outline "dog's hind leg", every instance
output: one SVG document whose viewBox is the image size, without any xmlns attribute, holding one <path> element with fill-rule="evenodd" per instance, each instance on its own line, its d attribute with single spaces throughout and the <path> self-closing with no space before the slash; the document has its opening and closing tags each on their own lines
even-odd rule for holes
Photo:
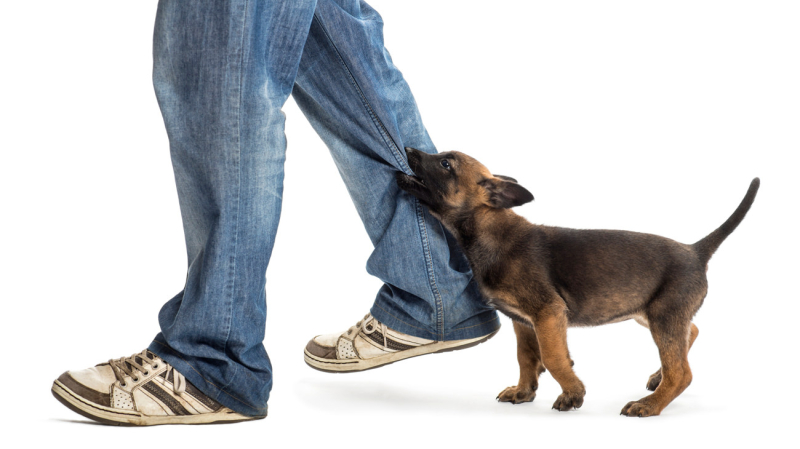
<svg viewBox="0 0 800 449">
<path fill-rule="evenodd" d="M 651 391 L 655 391 L 662 379 L 661 367 L 657 371 L 650 376 L 647 383 L 646 388 Z M 699 333 L 699 330 L 693 322 L 691 325 L 689 337 L 689 350 L 690 350 Z M 643 325 L 649 329 L 649 325 L 643 323 Z"/>
<path fill-rule="evenodd" d="M 568 323 L 565 305 L 559 300 L 553 300 L 552 302 L 543 306 L 534 317 L 534 325 L 538 338 L 541 354 L 541 359 L 545 367 L 562 387 L 562 393 L 553 404 L 553 408 L 561 411 L 565 411 L 580 407 L 583 403 L 583 399 L 585 395 L 585 387 L 575 374 L 572 368 L 572 363 L 567 346 L 566 332 Z"/>
<path fill-rule="evenodd" d="M 538 339 L 534 329 L 521 323 L 514 321 L 513 325 L 517 340 L 517 357 L 520 369 L 520 376 L 518 385 L 506 388 L 497 396 L 497 400 L 501 402 L 510 402 L 513 404 L 517 404 L 531 401 L 535 398 L 538 387 L 538 376 L 546 370 L 541 362 L 541 356 Z"/>
<path fill-rule="evenodd" d="M 662 379 L 654 393 L 636 401 L 632 401 L 625 405 L 621 411 L 622 415 L 643 417 L 658 415 L 673 400 L 688 387 L 692 379 L 692 375 L 688 360 L 689 341 L 692 333 L 691 312 L 691 299 L 684 299 L 674 291 L 668 296 L 664 296 L 653 301 L 647 309 L 647 319 L 651 333 L 658 348 L 662 366 L 661 370 Z"/>
</svg>

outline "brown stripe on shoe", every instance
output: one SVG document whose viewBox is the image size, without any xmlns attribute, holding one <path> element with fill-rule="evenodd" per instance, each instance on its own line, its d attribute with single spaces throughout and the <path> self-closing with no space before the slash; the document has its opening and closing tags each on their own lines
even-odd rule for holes
<svg viewBox="0 0 800 449">
<path fill-rule="evenodd" d="M 187 378 L 186 383 L 186 393 L 196 400 L 201 403 L 212 411 L 217 411 L 224 406 L 197 389 Z M 162 372 L 159 376 L 170 382 L 174 382 L 174 377 L 173 370 L 169 370 L 169 375 L 167 375 L 167 371 Z"/>
<path fill-rule="evenodd" d="M 222 404 L 219 403 L 213 399 L 203 393 L 187 380 L 186 381 L 186 393 L 208 408 L 212 411 L 216 411 L 222 408 Z"/>
<path fill-rule="evenodd" d="M 407 345 L 396 341 L 386 337 L 386 346 L 390 349 L 400 351 L 415 348 L 416 346 Z M 377 344 L 384 345 L 384 339 L 383 335 L 379 330 L 369 334 L 364 334 Z"/>
<path fill-rule="evenodd" d="M 57 380 L 76 395 L 81 397 L 91 402 L 102 406 L 109 407 L 111 406 L 110 395 L 109 393 L 103 393 L 85 386 L 85 385 L 79 383 L 69 375 L 69 372 L 64 372 Z"/>
<path fill-rule="evenodd" d="M 176 415 L 190 415 L 191 413 L 184 408 L 178 401 L 167 392 L 156 384 L 156 382 L 150 381 L 140 387 L 150 393 L 163 403 Z"/>
</svg>

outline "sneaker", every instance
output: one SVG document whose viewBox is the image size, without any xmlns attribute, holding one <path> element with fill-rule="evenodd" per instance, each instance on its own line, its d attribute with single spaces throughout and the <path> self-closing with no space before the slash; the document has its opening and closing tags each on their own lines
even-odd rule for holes
<svg viewBox="0 0 800 449">
<path fill-rule="evenodd" d="M 484 342 L 496 334 L 497 330 L 485 336 L 469 339 L 446 341 L 436 341 L 412 336 L 390 329 L 368 313 L 362 320 L 345 332 L 318 336 L 309 341 L 304 352 L 305 362 L 313 368 L 327 372 L 346 372 L 361 371 L 378 367 L 408 358 L 431 353 L 436 353 L 468 348 Z"/>
<path fill-rule="evenodd" d="M 127 358 L 122 358 L 79 371 L 67 371 L 54 381 L 52 392 L 56 399 L 73 411 L 93 420 L 106 424 L 121 425 L 200 424 L 246 421 L 263 418 L 246 416 L 235 412 L 202 393 L 181 374 L 165 361 L 148 350 Z"/>
</svg>

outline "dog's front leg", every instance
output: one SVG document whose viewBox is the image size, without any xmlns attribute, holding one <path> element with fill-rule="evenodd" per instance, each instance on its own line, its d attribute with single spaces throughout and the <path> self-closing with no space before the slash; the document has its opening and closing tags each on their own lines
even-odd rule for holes
<svg viewBox="0 0 800 449">
<path fill-rule="evenodd" d="M 510 402 L 513 404 L 517 404 L 531 401 L 535 398 L 538 387 L 538 376 L 545 371 L 544 367 L 541 362 L 541 357 L 538 339 L 534 329 L 518 322 L 514 321 L 513 325 L 517 340 L 517 356 L 520 369 L 520 378 L 517 386 L 508 387 L 497 396 L 497 400 L 501 402 Z"/>
<path fill-rule="evenodd" d="M 561 411 L 565 411 L 581 407 L 585 393 L 585 387 L 573 371 L 572 367 L 573 363 L 569 355 L 566 336 L 567 324 L 566 306 L 561 301 L 556 299 L 544 305 L 534 318 L 534 325 L 538 338 L 541 354 L 541 359 L 545 367 L 562 387 L 562 393 L 553 404 L 553 408 Z"/>
</svg>

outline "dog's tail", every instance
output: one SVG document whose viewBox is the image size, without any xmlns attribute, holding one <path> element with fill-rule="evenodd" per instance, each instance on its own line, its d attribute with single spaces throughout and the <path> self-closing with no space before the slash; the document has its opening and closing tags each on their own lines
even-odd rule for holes
<svg viewBox="0 0 800 449">
<path fill-rule="evenodd" d="M 718 228 L 708 235 L 693 245 L 694 248 L 703 263 L 707 263 L 711 257 L 724 240 L 731 234 L 745 217 L 754 201 L 755 197 L 760 185 L 760 178 L 754 178 L 751 183 L 747 192 L 740 204 L 730 217 Z"/>
</svg>

